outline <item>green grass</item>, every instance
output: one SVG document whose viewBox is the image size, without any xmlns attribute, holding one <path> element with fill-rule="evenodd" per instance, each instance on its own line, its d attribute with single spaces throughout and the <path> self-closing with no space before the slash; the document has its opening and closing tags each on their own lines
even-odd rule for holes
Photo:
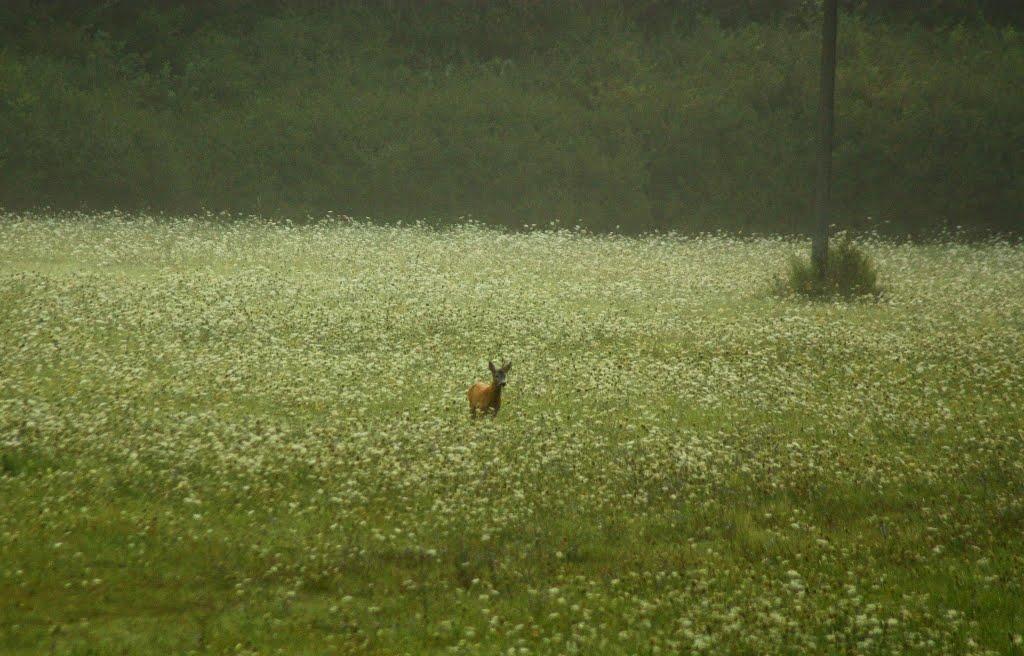
<svg viewBox="0 0 1024 656">
<path fill-rule="evenodd" d="M 778 293 L 786 294 L 800 294 L 810 298 L 827 299 L 839 297 L 846 300 L 878 298 L 883 292 L 877 282 L 877 272 L 871 256 L 846 235 L 840 235 L 832 239 L 827 249 L 825 272 L 822 276 L 812 258 L 793 256 L 789 259 L 787 276 L 778 278 L 776 285 Z"/>
<path fill-rule="evenodd" d="M 887 292 L 879 303 L 814 303 L 772 295 L 772 281 L 789 257 L 809 245 L 780 239 L 590 237 L 568 231 L 509 234 L 467 225 L 441 231 L 341 223 L 296 227 L 109 216 L 56 219 L 4 215 L 0 227 L 0 652 L 13 654 L 636 653 L 1020 653 L 1024 628 L 1024 412 L 1024 249 L 1003 243 L 916 246 L 867 242 Z M 471 421 L 464 391 L 498 357 L 516 361 L 498 419 Z"/>
</svg>

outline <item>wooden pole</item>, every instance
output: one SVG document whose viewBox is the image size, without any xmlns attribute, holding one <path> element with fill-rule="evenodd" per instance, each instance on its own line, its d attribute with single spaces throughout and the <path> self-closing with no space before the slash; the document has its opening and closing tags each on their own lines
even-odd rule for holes
<svg viewBox="0 0 1024 656">
<path fill-rule="evenodd" d="M 830 214 L 830 194 L 834 114 L 834 101 L 837 31 L 837 0 L 824 0 L 823 14 L 819 110 L 818 114 L 819 130 L 819 142 L 815 204 L 816 224 L 812 244 L 812 261 L 820 278 L 824 278 L 827 270 Z"/>
</svg>

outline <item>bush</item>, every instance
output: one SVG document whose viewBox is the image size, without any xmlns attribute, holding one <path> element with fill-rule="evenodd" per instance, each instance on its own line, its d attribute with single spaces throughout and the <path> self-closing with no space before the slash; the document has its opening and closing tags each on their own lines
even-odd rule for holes
<svg viewBox="0 0 1024 656">
<path fill-rule="evenodd" d="M 814 298 L 834 298 L 838 297 L 847 299 L 869 297 L 877 298 L 882 292 L 877 282 L 877 270 L 874 262 L 869 254 L 845 235 L 841 235 L 830 243 L 825 276 L 821 278 L 810 258 L 803 258 L 795 255 L 790 258 L 787 278 L 777 280 L 778 291 L 787 294 L 795 293 Z"/>
</svg>

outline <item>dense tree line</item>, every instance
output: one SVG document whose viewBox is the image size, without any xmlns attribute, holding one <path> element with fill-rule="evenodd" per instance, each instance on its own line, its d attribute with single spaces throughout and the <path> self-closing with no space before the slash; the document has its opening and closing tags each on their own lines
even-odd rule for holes
<svg viewBox="0 0 1024 656">
<path fill-rule="evenodd" d="M 810 0 L 562 0 L 373 0 L 342 3 L 224 0 L 189 4 L 163 1 L 70 3 L 10 0 L 0 7 L 0 202 L 7 207 L 144 207 L 177 212 L 202 208 L 301 215 L 329 210 L 380 217 L 475 217 L 515 225 L 561 220 L 602 228 L 806 230 L 811 218 L 819 3 Z M 1024 3 L 1005 0 L 843 0 L 839 55 L 834 198 L 840 223 L 914 234 L 957 225 L 1006 231 L 1019 228 L 1024 200 L 1024 99 L 1020 93 L 1024 63 Z"/>
</svg>

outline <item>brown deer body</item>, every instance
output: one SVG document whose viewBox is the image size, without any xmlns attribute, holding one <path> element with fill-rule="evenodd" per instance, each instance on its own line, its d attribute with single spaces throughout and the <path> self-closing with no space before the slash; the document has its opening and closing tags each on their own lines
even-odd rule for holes
<svg viewBox="0 0 1024 656">
<path fill-rule="evenodd" d="M 511 362 L 503 364 L 502 368 L 496 368 L 492 361 L 488 363 L 492 376 L 492 381 L 489 385 L 483 382 L 477 381 L 467 390 L 467 397 L 469 401 L 471 417 L 476 417 L 478 411 L 485 413 L 490 411 L 495 417 L 500 409 L 502 389 L 506 384 L 506 375 L 511 367 Z"/>
</svg>

